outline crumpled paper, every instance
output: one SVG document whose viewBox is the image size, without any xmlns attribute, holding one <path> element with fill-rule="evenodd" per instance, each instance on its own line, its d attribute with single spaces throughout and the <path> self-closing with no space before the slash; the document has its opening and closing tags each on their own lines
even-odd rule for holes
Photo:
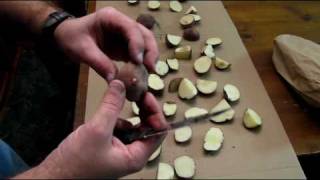
<svg viewBox="0 0 320 180">
<path fill-rule="evenodd" d="M 275 38 L 274 43 L 273 55 L 272 59 L 274 64 L 277 71 L 310 105 L 320 109 L 320 45 L 313 42 L 297 36 L 284 34 L 286 35 L 280 35 Z"/>
</svg>

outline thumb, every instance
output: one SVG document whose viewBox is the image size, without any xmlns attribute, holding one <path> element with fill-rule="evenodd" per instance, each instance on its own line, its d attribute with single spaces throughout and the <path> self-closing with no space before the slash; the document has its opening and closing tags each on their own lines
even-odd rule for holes
<svg viewBox="0 0 320 180">
<path fill-rule="evenodd" d="M 92 123 L 93 123 L 103 129 L 104 129 L 106 133 L 108 133 L 112 134 L 117 121 L 119 115 L 124 105 L 125 99 L 125 89 L 124 85 L 121 81 L 117 80 L 114 80 L 109 84 L 109 88 L 105 94 L 99 108 L 93 118 Z"/>
</svg>

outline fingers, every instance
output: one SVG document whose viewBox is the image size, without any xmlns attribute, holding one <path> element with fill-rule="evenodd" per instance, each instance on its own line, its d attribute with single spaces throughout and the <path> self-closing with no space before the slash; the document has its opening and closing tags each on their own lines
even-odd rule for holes
<svg viewBox="0 0 320 180">
<path fill-rule="evenodd" d="M 123 107 L 125 100 L 125 89 L 124 85 L 121 81 L 117 80 L 113 80 L 109 85 L 109 88 L 106 93 L 99 108 L 94 117 L 92 121 L 94 122 L 96 126 L 98 126 L 103 129 L 106 133 L 111 134 L 113 133 L 113 130 L 117 122 L 118 117 Z"/>
<path fill-rule="evenodd" d="M 158 61 L 159 54 L 158 47 L 155 39 L 154 36 L 151 31 L 144 27 L 143 25 L 139 24 L 138 26 L 142 33 L 144 38 L 145 49 L 144 58 L 144 63 L 147 68 L 152 71 L 155 71 L 155 66 L 157 59 Z"/>
</svg>

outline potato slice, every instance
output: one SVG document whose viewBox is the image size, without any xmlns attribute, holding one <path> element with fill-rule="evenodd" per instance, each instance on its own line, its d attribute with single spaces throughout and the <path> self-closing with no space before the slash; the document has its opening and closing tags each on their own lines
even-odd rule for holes
<svg viewBox="0 0 320 180">
<path fill-rule="evenodd" d="M 162 61 L 158 61 L 156 64 L 155 68 L 155 72 L 160 76 L 164 76 L 169 72 L 169 68 L 166 62 Z"/>
<path fill-rule="evenodd" d="M 206 46 L 202 49 L 201 54 L 208 57 L 212 59 L 214 59 L 216 55 L 215 56 L 214 48 L 213 50 L 212 46 L 208 45 Z"/>
<path fill-rule="evenodd" d="M 139 0 L 129 0 L 127 1 L 129 5 L 135 5 L 139 3 Z"/>
<path fill-rule="evenodd" d="M 137 116 L 135 117 L 127 118 L 126 120 L 131 123 L 132 126 L 138 126 L 141 122 L 140 118 Z"/>
<path fill-rule="evenodd" d="M 225 70 L 230 68 L 231 67 L 231 63 L 228 62 L 218 57 L 216 57 L 215 60 L 215 67 L 220 70 Z"/>
<path fill-rule="evenodd" d="M 190 80 L 186 78 L 183 78 L 179 85 L 178 92 L 178 94 L 181 99 L 186 99 L 188 100 L 194 98 L 197 94 L 198 92 L 196 88 Z"/>
<path fill-rule="evenodd" d="M 181 26 L 184 28 L 191 27 L 193 25 L 194 21 L 194 16 L 190 14 L 183 16 L 180 20 L 180 22 L 179 20 Z"/>
<path fill-rule="evenodd" d="M 231 84 L 226 84 L 223 89 L 225 98 L 230 102 L 235 102 L 239 100 L 240 98 L 240 92 L 237 87 Z"/>
<path fill-rule="evenodd" d="M 148 162 L 150 162 L 154 160 L 158 157 L 159 157 L 160 154 L 162 149 L 162 145 L 161 145 L 152 153 L 153 154 L 149 157 Z"/>
<path fill-rule="evenodd" d="M 179 69 L 179 64 L 178 60 L 174 58 L 175 59 L 167 59 L 166 62 L 168 65 L 169 69 L 173 70 L 174 71 L 180 70 Z"/>
<path fill-rule="evenodd" d="M 210 110 L 211 115 L 212 114 L 225 111 L 231 109 L 231 107 L 228 102 L 224 99 L 221 100 L 221 101 Z"/>
<path fill-rule="evenodd" d="M 191 15 L 193 16 L 194 20 L 195 23 L 199 23 L 201 20 L 201 16 L 200 15 L 192 14 Z"/>
<path fill-rule="evenodd" d="M 174 177 L 174 170 L 172 166 L 166 163 L 164 163 L 160 162 L 158 165 L 157 175 L 157 179 L 160 180 L 169 179 L 173 179 Z"/>
<path fill-rule="evenodd" d="M 175 58 L 180 59 L 190 59 L 192 54 L 192 49 L 190 45 L 185 45 L 187 46 L 183 46 L 176 48 L 174 54 Z"/>
<path fill-rule="evenodd" d="M 221 44 L 222 44 L 222 40 L 220 38 L 215 37 L 207 39 L 206 44 L 209 45 L 213 46 L 217 46 Z"/>
<path fill-rule="evenodd" d="M 210 69 L 212 62 L 212 61 L 209 57 L 205 56 L 203 56 L 199 58 L 194 62 L 194 69 L 197 73 L 202 74 L 207 73 Z"/>
<path fill-rule="evenodd" d="M 154 25 L 156 22 L 155 18 L 152 15 L 148 14 L 141 14 L 137 17 L 136 21 L 145 26 L 146 28 L 151 29 L 152 29 Z"/>
<path fill-rule="evenodd" d="M 195 175 L 196 167 L 195 161 L 190 157 L 188 156 L 180 156 L 174 160 L 174 168 L 176 173 L 178 177 L 188 179 L 192 178 Z"/>
<path fill-rule="evenodd" d="M 227 110 L 224 112 L 217 115 L 211 117 L 210 120 L 213 122 L 217 123 L 221 123 L 232 120 L 235 114 L 235 111 L 232 109 L 228 109 L 230 110 Z"/>
<path fill-rule="evenodd" d="M 148 78 L 148 87 L 152 90 L 157 91 L 161 91 L 164 89 L 164 85 L 165 86 L 163 81 L 158 75 L 154 74 L 150 74 Z"/>
<path fill-rule="evenodd" d="M 192 41 L 196 41 L 200 39 L 200 33 L 194 28 L 191 27 L 184 29 L 183 33 L 183 37 L 185 40 Z"/>
<path fill-rule="evenodd" d="M 139 115 L 140 108 L 139 110 L 139 108 L 135 102 L 132 102 L 131 106 L 132 108 L 132 110 L 135 115 Z"/>
<path fill-rule="evenodd" d="M 171 11 L 176 12 L 181 12 L 183 8 L 180 2 L 173 0 L 169 2 L 169 6 Z"/>
<path fill-rule="evenodd" d="M 161 5 L 160 1 L 156 0 L 149 0 L 148 3 L 148 8 L 151 10 L 158 10 L 159 9 Z"/>
<path fill-rule="evenodd" d="M 253 110 L 249 108 L 248 108 L 245 113 L 244 115 L 243 122 L 245 127 L 250 129 L 252 128 L 256 128 L 262 125 L 262 120 L 260 116 Z"/>
<path fill-rule="evenodd" d="M 211 127 L 207 132 L 204 139 L 204 144 L 203 146 L 206 151 L 216 151 L 220 149 L 222 145 L 224 138 L 223 133 L 220 128 Z"/>
<path fill-rule="evenodd" d="M 180 36 L 169 34 L 167 34 L 166 37 L 166 43 L 169 48 L 178 46 L 178 44 L 179 46 L 182 40 L 182 37 Z"/>
<path fill-rule="evenodd" d="M 184 78 L 176 78 L 174 79 L 173 79 L 170 81 L 168 91 L 171 92 L 177 92 L 179 88 L 179 86 L 181 82 L 183 79 Z"/>
<path fill-rule="evenodd" d="M 168 117 L 171 116 L 175 115 L 177 110 L 177 104 L 175 102 L 169 101 L 167 103 L 166 101 L 163 105 L 163 109 L 164 115 Z"/>
<path fill-rule="evenodd" d="M 185 111 L 184 115 L 185 119 L 193 118 L 194 117 L 199 117 L 197 116 L 208 114 L 208 111 L 205 109 L 196 107 L 192 107 Z"/>
<path fill-rule="evenodd" d="M 200 93 L 208 95 L 214 93 L 216 91 L 218 83 L 215 81 L 206 80 L 198 79 L 196 82 L 196 86 Z"/>
<path fill-rule="evenodd" d="M 191 127 L 187 126 L 185 126 L 180 128 L 179 128 L 175 130 L 174 135 L 174 137 L 176 142 L 181 143 L 186 142 L 190 140 L 192 136 L 192 131 Z"/>
<path fill-rule="evenodd" d="M 186 15 L 189 14 L 196 14 L 198 12 L 196 8 L 194 6 L 190 6 L 184 14 Z"/>
</svg>

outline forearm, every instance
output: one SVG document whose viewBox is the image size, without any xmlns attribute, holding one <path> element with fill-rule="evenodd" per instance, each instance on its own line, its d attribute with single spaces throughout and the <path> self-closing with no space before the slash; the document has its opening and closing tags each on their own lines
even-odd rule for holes
<svg viewBox="0 0 320 180">
<path fill-rule="evenodd" d="M 32 37 L 37 36 L 41 34 L 42 25 L 44 21 L 45 21 L 49 14 L 59 9 L 51 3 L 46 1 L 0 1 L 0 20 L 2 24 L 2 27 L 4 27 L 11 31 L 14 31 L 19 36 L 25 36 Z"/>
</svg>

